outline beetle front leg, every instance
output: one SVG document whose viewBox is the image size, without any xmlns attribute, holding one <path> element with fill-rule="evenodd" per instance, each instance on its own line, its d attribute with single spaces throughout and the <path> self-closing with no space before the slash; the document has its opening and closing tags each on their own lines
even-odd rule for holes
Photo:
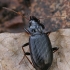
<svg viewBox="0 0 70 70">
<path fill-rule="evenodd" d="M 55 47 L 53 49 L 52 47 L 53 53 L 57 51 L 59 48 Z"/>
</svg>

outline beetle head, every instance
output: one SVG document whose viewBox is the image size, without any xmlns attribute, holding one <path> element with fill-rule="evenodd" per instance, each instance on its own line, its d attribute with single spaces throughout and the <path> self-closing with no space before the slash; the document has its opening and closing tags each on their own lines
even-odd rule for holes
<svg viewBox="0 0 70 70">
<path fill-rule="evenodd" d="M 35 34 L 39 34 L 43 32 L 44 26 L 44 25 L 39 22 L 41 21 L 34 16 L 30 16 L 29 24 L 29 28 L 27 30 L 30 34 L 34 35 Z"/>
</svg>

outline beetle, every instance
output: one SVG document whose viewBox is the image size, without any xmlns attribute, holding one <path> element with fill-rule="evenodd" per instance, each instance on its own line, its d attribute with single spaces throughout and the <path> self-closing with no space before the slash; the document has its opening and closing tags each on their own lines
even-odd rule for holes
<svg viewBox="0 0 70 70">
<path fill-rule="evenodd" d="M 24 51 L 24 55 L 31 55 L 32 62 L 35 69 L 38 70 L 46 70 L 51 66 L 53 59 L 53 52 L 57 51 L 59 49 L 56 47 L 52 48 L 52 46 L 50 40 L 48 36 L 50 33 L 51 32 L 46 32 L 45 34 L 44 30 L 45 28 L 43 24 L 41 24 L 39 19 L 38 19 L 34 16 L 30 16 L 29 24 L 29 28 L 25 28 L 25 31 L 31 35 L 29 39 L 29 42 L 24 44 L 22 47 L 23 51 Z M 30 50 L 30 54 L 29 52 L 25 52 L 23 48 L 23 47 L 28 46 L 29 45 Z"/>
<path fill-rule="evenodd" d="M 59 49 L 60 48 L 54 47 L 53 49 L 50 41 L 49 36 L 49 34 L 52 32 L 46 32 L 45 34 L 45 28 L 43 24 L 41 24 L 39 19 L 38 19 L 34 16 L 30 16 L 29 24 L 29 28 L 24 28 L 25 31 L 31 35 L 29 39 L 29 42 L 24 44 L 22 47 L 22 49 L 24 53 L 24 57 L 22 58 L 26 57 L 32 66 L 37 70 L 46 70 L 51 66 L 53 59 L 53 53 Z M 29 45 L 30 50 L 30 54 L 29 52 L 25 52 L 24 47 L 27 46 Z M 32 62 L 30 61 L 26 55 L 31 55 Z M 19 14 L 17 13 L 19 12 L 16 12 L 18 15 L 23 15 L 21 13 Z M 5 8 L 3 9 L 7 9 L 9 8 Z M 22 60 L 21 60 L 19 64 L 20 64 Z M 11 10 L 12 11 L 14 12 L 15 11 Z"/>
</svg>

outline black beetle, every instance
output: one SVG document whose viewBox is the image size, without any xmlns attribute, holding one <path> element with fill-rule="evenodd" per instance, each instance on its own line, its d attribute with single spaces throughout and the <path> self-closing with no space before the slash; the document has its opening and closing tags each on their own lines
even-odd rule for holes
<svg viewBox="0 0 70 70">
<path fill-rule="evenodd" d="M 50 32 L 45 33 L 44 30 L 45 29 L 43 24 L 41 24 L 39 19 L 38 19 L 34 16 L 30 16 L 29 27 L 30 28 L 25 29 L 26 31 L 27 32 L 31 34 L 30 39 L 29 37 L 29 42 L 23 45 L 22 48 L 23 50 L 23 47 L 27 46 L 28 44 L 30 49 L 30 53 L 28 52 L 24 52 L 25 55 L 31 55 L 31 60 L 32 58 L 33 65 L 36 70 L 46 70 L 51 66 L 53 58 L 53 52 L 59 49 L 56 47 L 52 48 L 50 40 L 48 36 L 48 35 Z"/>
<path fill-rule="evenodd" d="M 51 66 L 53 58 L 53 52 L 57 51 L 59 49 L 56 47 L 52 48 L 50 40 L 48 36 L 50 33 L 51 32 L 46 32 L 46 34 L 44 28 L 45 30 L 45 28 L 43 24 L 41 24 L 39 19 L 38 19 L 34 16 L 30 16 L 29 27 L 30 28 L 25 29 L 27 28 L 24 28 L 26 32 L 31 34 L 30 39 L 29 37 L 29 42 L 23 45 L 22 47 L 24 54 L 24 58 L 25 56 L 28 60 L 33 66 L 36 70 L 46 70 Z M 23 47 L 27 46 L 28 44 L 30 49 L 30 54 L 29 52 L 25 52 Z M 31 55 L 31 57 L 33 64 L 31 62 L 26 55 Z M 5 9 L 7 9 L 6 7 Z M 18 12 L 17 13 L 18 15 Z"/>
</svg>

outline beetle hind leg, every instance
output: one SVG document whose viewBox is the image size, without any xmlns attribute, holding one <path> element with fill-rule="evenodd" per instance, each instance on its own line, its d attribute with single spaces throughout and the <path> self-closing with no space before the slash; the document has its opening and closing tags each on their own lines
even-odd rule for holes
<svg viewBox="0 0 70 70">
<path fill-rule="evenodd" d="M 27 51 L 26 53 L 23 47 L 25 47 L 29 45 L 29 42 L 28 42 L 26 43 L 22 46 L 22 49 L 24 53 L 24 55 L 22 59 L 19 64 L 21 64 L 22 60 L 24 59 L 26 55 L 30 55 L 29 54 Z"/>
<path fill-rule="evenodd" d="M 20 64 L 25 57 L 27 58 L 27 59 L 33 67 L 34 67 L 32 63 L 26 55 L 30 55 L 30 53 L 29 52 L 25 52 L 24 47 L 23 49 L 24 55 L 22 59 L 19 64 L 20 66 Z"/>
<path fill-rule="evenodd" d="M 30 53 L 29 52 L 25 52 L 25 55 L 30 55 Z"/>
<path fill-rule="evenodd" d="M 23 57 L 21 61 L 20 60 L 19 65 L 20 65 L 22 61 L 26 56 L 27 60 L 29 58 L 25 55 L 30 55 L 30 53 L 29 52 L 25 52 Z"/>
<path fill-rule="evenodd" d="M 22 46 L 22 48 L 29 45 L 29 42 L 26 43 Z"/>
<path fill-rule="evenodd" d="M 22 59 L 19 64 L 21 64 L 22 60 L 26 57 L 27 59 L 33 67 L 34 67 L 32 63 L 26 55 L 30 55 L 30 53 L 29 52 L 25 52 L 24 48 L 23 47 L 28 46 L 29 45 L 29 41 L 28 43 L 25 43 L 22 47 L 23 52 L 24 54 L 23 58 Z"/>
<path fill-rule="evenodd" d="M 57 51 L 59 48 L 58 47 L 54 47 L 53 49 L 52 47 L 53 53 Z"/>
</svg>

